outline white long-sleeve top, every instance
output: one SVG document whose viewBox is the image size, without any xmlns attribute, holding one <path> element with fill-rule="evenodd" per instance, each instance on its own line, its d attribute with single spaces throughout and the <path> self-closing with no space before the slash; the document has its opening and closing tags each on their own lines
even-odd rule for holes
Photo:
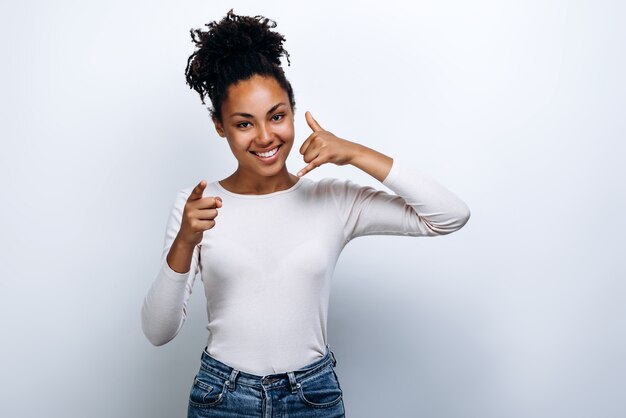
<svg viewBox="0 0 626 418">
<path fill-rule="evenodd" d="M 327 339 L 327 317 L 331 278 L 341 251 L 351 239 L 367 235 L 435 236 L 448 234 L 461 228 L 470 218 L 469 208 L 461 199 L 433 179 L 395 158 L 390 171 L 382 183 L 396 194 L 357 184 L 349 180 L 326 178 L 317 181 L 304 177 L 288 189 L 261 195 L 238 194 L 226 190 L 217 181 L 207 184 L 203 196 L 221 196 L 222 204 L 214 227 L 204 232 L 202 242 L 195 247 L 189 273 L 179 273 L 171 269 L 165 258 L 180 228 L 184 206 L 194 186 L 180 190 L 175 199 L 166 229 L 160 268 L 144 300 L 141 312 L 142 330 L 153 345 L 162 345 L 173 339 L 184 324 L 195 279 L 199 271 L 207 301 L 207 352 L 215 358 L 237 369 L 260 376 L 295 370 L 323 356 Z"/>
</svg>

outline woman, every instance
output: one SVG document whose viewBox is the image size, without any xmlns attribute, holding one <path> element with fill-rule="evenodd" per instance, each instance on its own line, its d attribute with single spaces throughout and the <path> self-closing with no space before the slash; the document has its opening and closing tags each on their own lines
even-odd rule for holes
<svg viewBox="0 0 626 418">
<path fill-rule="evenodd" d="M 235 172 L 220 181 L 204 182 L 178 191 L 167 226 L 161 268 L 144 301 L 142 309 L 142 328 L 151 343 L 159 346 L 173 339 L 183 325 L 196 273 L 200 271 L 207 300 L 208 340 L 201 356 L 201 366 L 190 391 L 188 417 L 345 417 L 342 390 L 334 367 L 337 363 L 328 343 L 326 331 L 330 281 L 337 260 L 344 246 L 357 236 L 374 235 L 439 236 L 459 230 L 471 216 L 465 203 L 438 183 L 396 160 L 362 145 L 338 137 L 323 128 L 308 111 L 304 116 L 313 133 L 297 148 L 306 164 L 295 176 L 288 171 L 285 162 L 294 144 L 294 120 L 295 102 L 292 89 L 280 65 L 280 56 L 290 57 L 281 45 L 285 37 L 271 30 L 277 23 L 261 16 L 236 16 L 231 9 L 221 21 L 209 23 L 207 31 L 191 30 L 197 49 L 189 58 L 186 71 L 187 83 L 204 99 L 207 94 L 212 102 L 211 116 L 219 136 L 225 138 L 239 164 Z M 351 181 L 329 178 L 316 181 L 301 176 L 328 162 L 340 165 L 352 164 L 388 186 L 395 194 L 357 185 Z"/>
</svg>

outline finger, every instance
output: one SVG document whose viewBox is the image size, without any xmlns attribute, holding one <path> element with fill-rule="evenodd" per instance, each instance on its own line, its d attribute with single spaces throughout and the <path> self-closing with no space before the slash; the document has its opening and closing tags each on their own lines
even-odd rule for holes
<svg viewBox="0 0 626 418">
<path fill-rule="evenodd" d="M 314 134 L 311 134 L 303 143 L 300 148 L 299 152 L 304 155 L 314 138 Z"/>
<path fill-rule="evenodd" d="M 208 230 L 212 228 L 216 225 L 216 221 L 214 220 L 205 220 L 201 221 L 198 221 L 196 225 L 199 230 L 204 231 Z"/>
<path fill-rule="evenodd" d="M 318 164 L 319 162 L 320 152 L 319 147 L 317 147 L 315 143 L 311 142 L 305 151 L 303 155 L 303 159 L 305 163 L 310 163 L 314 160 L 318 159 Z"/>
<path fill-rule="evenodd" d="M 210 197 L 205 197 L 198 200 L 193 204 L 196 209 L 203 209 L 220 208 L 222 205 L 221 197 L 217 197 L 209 196 Z"/>
<path fill-rule="evenodd" d="M 197 219 L 202 220 L 213 220 L 214 218 L 218 216 L 218 210 L 213 208 L 214 209 L 203 209 L 198 212 L 198 216 Z"/>
<path fill-rule="evenodd" d="M 297 174 L 298 177 L 301 177 L 320 165 L 320 160 L 316 159 L 314 159 L 314 160 L 308 163 L 304 168 L 300 170 Z"/>
<path fill-rule="evenodd" d="M 310 127 L 314 132 L 323 131 L 323 129 L 313 117 L 309 111 L 305 112 L 305 117 L 307 122 Z"/>
<path fill-rule="evenodd" d="M 201 198 L 205 187 L 206 187 L 206 183 L 204 179 L 194 187 L 188 198 L 188 200 L 196 200 Z"/>
</svg>

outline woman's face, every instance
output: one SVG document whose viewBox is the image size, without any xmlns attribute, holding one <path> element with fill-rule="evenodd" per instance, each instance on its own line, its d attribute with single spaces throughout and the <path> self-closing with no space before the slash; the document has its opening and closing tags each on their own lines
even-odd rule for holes
<svg viewBox="0 0 626 418">
<path fill-rule="evenodd" d="M 241 81 L 236 84 L 229 86 L 227 98 L 222 105 L 222 125 L 214 118 L 216 130 L 221 137 L 226 137 L 233 153 L 239 164 L 238 170 L 251 175 L 272 176 L 277 174 L 284 169 L 286 161 L 294 141 L 294 119 L 287 92 L 283 89 L 273 77 L 264 77 L 255 75 L 249 79 Z M 264 156 L 257 155 L 262 152 Z"/>
</svg>

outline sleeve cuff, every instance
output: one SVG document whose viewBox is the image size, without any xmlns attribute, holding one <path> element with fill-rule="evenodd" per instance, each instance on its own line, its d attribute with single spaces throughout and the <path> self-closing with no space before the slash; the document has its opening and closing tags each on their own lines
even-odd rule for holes
<svg viewBox="0 0 626 418">
<path fill-rule="evenodd" d="M 390 170 L 383 182 L 381 183 L 387 187 L 391 188 L 390 185 L 394 183 L 395 179 L 397 176 L 401 163 L 399 164 L 397 160 L 397 158 L 393 158 L 392 165 Z"/>
</svg>

